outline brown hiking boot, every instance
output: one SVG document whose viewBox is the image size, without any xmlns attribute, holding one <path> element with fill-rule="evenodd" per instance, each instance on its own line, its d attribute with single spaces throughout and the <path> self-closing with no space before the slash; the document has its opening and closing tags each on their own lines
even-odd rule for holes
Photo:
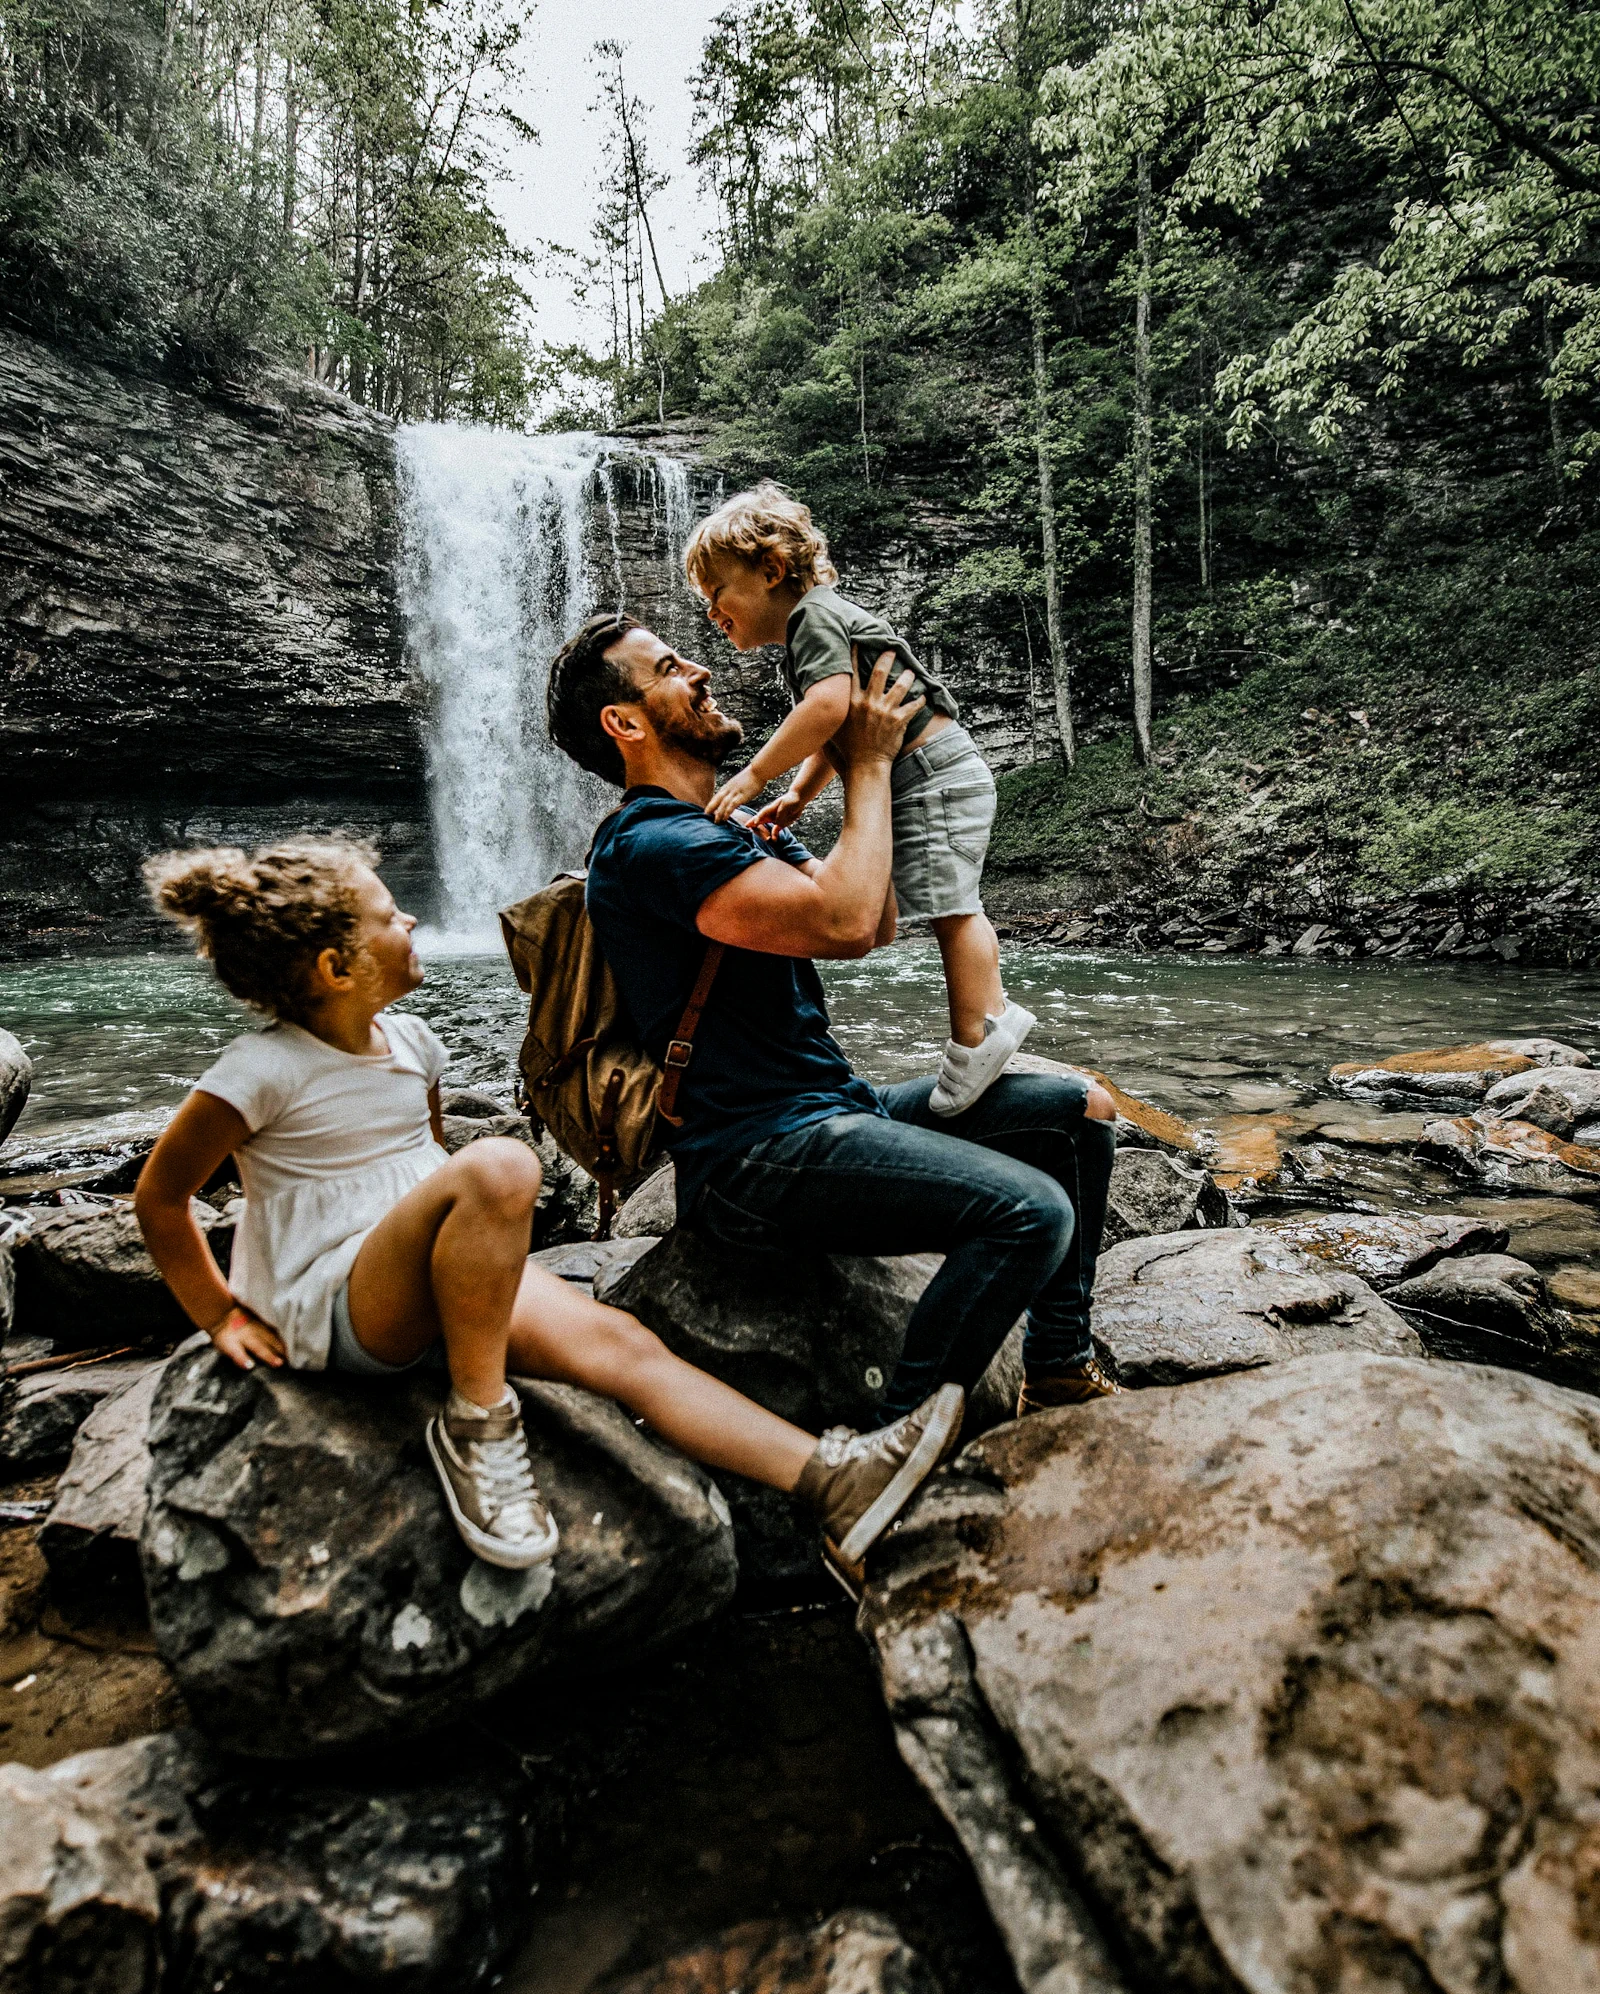
<svg viewBox="0 0 1600 1994">
<path fill-rule="evenodd" d="M 965 1397 L 960 1386 L 948 1383 L 913 1412 L 883 1428 L 862 1434 L 841 1426 L 826 1431 L 801 1474 L 794 1492 L 814 1510 L 823 1533 L 826 1562 L 855 1598 L 863 1581 L 861 1562 L 869 1548 L 900 1513 L 916 1490 L 958 1443 Z"/>
<path fill-rule="evenodd" d="M 1039 1410 L 1085 1404 L 1100 1398 L 1122 1394 L 1125 1389 L 1106 1374 L 1095 1357 L 1091 1356 L 1081 1364 L 1060 1371 L 1025 1378 L 1019 1394 L 1016 1415 L 1019 1419 Z"/>
</svg>

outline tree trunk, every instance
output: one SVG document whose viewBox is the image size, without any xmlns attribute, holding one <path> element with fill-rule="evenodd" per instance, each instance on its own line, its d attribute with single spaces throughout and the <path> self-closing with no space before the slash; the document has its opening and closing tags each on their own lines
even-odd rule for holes
<svg viewBox="0 0 1600 1994">
<path fill-rule="evenodd" d="M 286 236 L 293 231 L 297 193 L 296 183 L 299 127 L 299 95 L 292 53 L 286 60 L 284 122 L 284 156 L 282 202 L 283 230 Z"/>
<path fill-rule="evenodd" d="M 1034 422 L 1045 601 L 1046 632 L 1063 764 L 1070 770 L 1075 763 L 1076 747 L 1069 659 L 1062 631 L 1056 526 L 1053 495 L 1053 470 L 1048 449 L 1048 376 L 1046 360 L 1045 314 L 1031 206 L 1028 217 Z"/>
<path fill-rule="evenodd" d="M 1565 464 L 1567 452 L 1559 402 L 1553 397 L 1546 397 L 1550 435 L 1552 468 L 1559 496 L 1566 496 Z M 1554 370 L 1555 350 L 1548 305 L 1541 312 L 1542 343 L 1548 381 Z"/>
<path fill-rule="evenodd" d="M 1139 155 L 1136 242 L 1138 267 L 1134 353 L 1135 395 L 1133 434 L 1134 505 L 1132 683 L 1135 750 L 1139 761 L 1147 764 L 1151 756 L 1152 663 L 1151 658 L 1152 588 L 1152 426 L 1150 372 L 1151 270 L 1149 236 L 1151 190 L 1148 155 Z"/>
</svg>

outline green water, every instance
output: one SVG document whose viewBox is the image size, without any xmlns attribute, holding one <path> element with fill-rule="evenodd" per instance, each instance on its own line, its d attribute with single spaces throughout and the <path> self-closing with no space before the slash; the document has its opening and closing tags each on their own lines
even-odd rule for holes
<svg viewBox="0 0 1600 1994">
<path fill-rule="evenodd" d="M 1015 949 L 1005 959 L 1008 988 L 1040 1016 L 1029 1049 L 1103 1068 L 1127 1087 L 1194 1121 L 1288 1105 L 1324 1090 L 1328 1066 L 1357 1056 L 1488 1037 L 1548 1034 L 1600 1054 L 1600 975 L 1508 967 L 1326 964 L 1280 960 L 1148 957 Z M 224 1043 L 251 1022 L 201 964 L 174 954 L 26 962 L 0 967 L 0 1022 L 20 1038 L 36 1062 L 33 1092 L 18 1134 L 41 1136 L 65 1125 L 176 1103 Z M 823 965 L 837 1036 L 861 1072 L 880 1083 L 931 1071 L 946 1032 L 939 959 L 927 944 L 907 942 L 858 963 Z M 456 1052 L 448 1083 L 508 1090 L 525 1007 L 503 955 L 486 953 L 431 955 L 425 984 L 406 1004 L 427 1018 Z"/>
</svg>

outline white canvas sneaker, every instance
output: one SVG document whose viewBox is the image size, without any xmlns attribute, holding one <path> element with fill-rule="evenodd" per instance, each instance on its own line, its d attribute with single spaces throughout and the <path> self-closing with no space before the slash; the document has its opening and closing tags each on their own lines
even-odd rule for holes
<svg viewBox="0 0 1600 1994">
<path fill-rule="evenodd" d="M 985 1038 L 977 1047 L 965 1047 L 952 1039 L 947 1042 L 939 1074 L 928 1104 L 931 1113 L 942 1118 L 954 1117 L 972 1106 L 1004 1070 L 1011 1057 L 1018 1050 L 1036 1022 L 1035 1015 L 1010 1000 L 1001 1016 L 985 1018 Z"/>
</svg>

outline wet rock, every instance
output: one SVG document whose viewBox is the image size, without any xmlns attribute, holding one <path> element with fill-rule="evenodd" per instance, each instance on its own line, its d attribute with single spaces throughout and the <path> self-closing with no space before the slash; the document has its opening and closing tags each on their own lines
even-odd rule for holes
<svg viewBox="0 0 1600 1994">
<path fill-rule="evenodd" d="M 31 1087 L 32 1063 L 19 1041 L 9 1032 L 0 1027 L 0 1143 L 4 1143 L 26 1104 Z"/>
<path fill-rule="evenodd" d="M 36 1373 L 0 1384 L 0 1467 L 13 1474 L 36 1471 L 68 1460 L 78 1431 L 95 1408 L 136 1382 L 151 1368 L 149 1360 L 95 1364 Z"/>
<path fill-rule="evenodd" d="M 150 1462 L 148 1432 L 152 1404 L 165 1367 L 165 1362 L 144 1367 L 142 1373 L 91 1411 L 76 1434 L 68 1467 L 57 1485 L 54 1504 L 40 1531 L 39 1542 L 54 1579 L 62 1589 L 82 1594 L 140 1584 L 138 1549 L 146 1511 Z M 181 1361 L 209 1350 L 209 1339 L 196 1334 L 173 1354 Z"/>
<path fill-rule="evenodd" d="M 597 1222 L 598 1198 L 594 1181 L 561 1151 L 547 1131 L 535 1136 L 527 1116 L 499 1113 L 498 1108 L 493 1115 L 441 1115 L 445 1147 L 452 1156 L 472 1142 L 492 1136 L 518 1141 L 534 1151 L 541 1162 L 542 1180 L 532 1233 L 533 1244 L 538 1248 L 589 1238 Z"/>
<path fill-rule="evenodd" d="M 237 1368 L 203 1351 L 169 1365 L 151 1413 L 150 1500 L 140 1548 L 153 1632 L 198 1724 L 233 1750 L 260 1757 L 299 1757 L 436 1728 L 546 1668 L 595 1671 L 636 1658 L 725 1605 L 737 1576 L 726 1502 L 704 1472 L 639 1430 L 616 1405 L 573 1387 L 518 1380 L 538 1482 L 563 1532 L 555 1561 L 524 1573 L 502 1572 L 471 1557 L 453 1527 L 423 1442 L 424 1423 L 438 1406 L 438 1383 L 417 1377 L 391 1383 Z"/>
<path fill-rule="evenodd" d="M 1576 1127 L 1600 1115 L 1600 1069 L 1589 1067 L 1559 1067 L 1512 1075 L 1488 1089 L 1483 1105 L 1494 1112 L 1531 1123 L 1567 1140 L 1573 1138 Z"/>
<path fill-rule="evenodd" d="M 1361 1350 L 1420 1356 L 1423 1346 L 1416 1333 L 1358 1277 L 1310 1256 L 1273 1232 L 1253 1227 L 1240 1230 L 1191 1232 L 1131 1241 L 1112 1248 L 1100 1261 L 1091 1316 L 1096 1343 L 1118 1380 L 1128 1386 L 1175 1384 L 1330 1350 Z"/>
<path fill-rule="evenodd" d="M 173 1112 L 165 1109 L 117 1115 L 100 1122 L 38 1138 L 20 1137 L 0 1159 L 0 1196 L 13 1203 L 44 1202 L 68 1190 L 104 1194 L 132 1194 L 144 1162 Z M 212 1182 L 237 1181 L 231 1157 L 221 1167 Z"/>
<path fill-rule="evenodd" d="M 1234 1222 L 1229 1199 L 1207 1170 L 1158 1150 L 1129 1150 L 1116 1155 L 1110 1183 L 1104 1243 L 1108 1246 L 1133 1238 L 1197 1229 L 1226 1227 Z"/>
<path fill-rule="evenodd" d="M 1588 1066 L 1588 1056 L 1579 1049 L 1548 1038 L 1535 1038 L 1490 1041 L 1397 1054 L 1372 1062 L 1352 1061 L 1333 1066 L 1328 1077 L 1335 1090 L 1350 1097 L 1405 1104 L 1426 1103 L 1477 1105 L 1490 1088 L 1506 1078 L 1540 1068 Z"/>
<path fill-rule="evenodd" d="M 114 1342 L 175 1342 L 193 1328 L 149 1258 L 131 1205 L 30 1211 L 26 1231 L 14 1248 L 17 1283 L 16 1322 L 19 1333 L 48 1337 L 60 1350 L 86 1349 Z M 233 1237 L 233 1223 L 197 1199 L 192 1207 L 220 1268 L 226 1273 Z"/>
<path fill-rule="evenodd" d="M 1417 1154 L 1485 1190 L 1533 1194 L 1554 1193 L 1571 1197 L 1600 1197 L 1600 1150 L 1570 1143 L 1528 1123 L 1477 1115 L 1428 1122 Z"/>
<path fill-rule="evenodd" d="M 1013 1055 L 1006 1072 L 1086 1077 L 1098 1082 L 1111 1096 L 1117 1110 L 1115 1126 L 1119 1148 L 1154 1148 L 1181 1155 L 1195 1155 L 1207 1147 L 1201 1137 L 1174 1116 L 1127 1093 L 1105 1074 L 1087 1067 L 1074 1066 L 1036 1054 L 1023 1052 Z"/>
<path fill-rule="evenodd" d="M 1290 1125 L 1290 1117 L 1281 1115 L 1227 1117 L 1215 1131 L 1217 1144 L 1214 1162 L 1217 1183 L 1227 1192 L 1246 1200 L 1276 1184 L 1283 1161 L 1285 1132 Z"/>
<path fill-rule="evenodd" d="M 1557 1270 L 1548 1280 L 1548 1290 L 1553 1300 L 1566 1309 L 1589 1313 L 1600 1313 L 1600 1272 L 1585 1268 L 1566 1267 Z"/>
<path fill-rule="evenodd" d="M 1391 1290 L 1390 1299 L 1407 1310 L 1430 1354 L 1525 1371 L 1575 1389 L 1600 1394 L 1600 1345 L 1553 1302 L 1543 1277 L 1527 1262 L 1503 1253 L 1487 1253 L 1446 1260 Z"/>
<path fill-rule="evenodd" d="M 1139 1987 L 1272 1990 L 1449 1988 L 1452 1994 L 1545 1994 L 1600 1985 L 1600 1939 L 1588 1910 L 1600 1751 L 1600 1688 L 1590 1653 L 1600 1614 L 1600 1432 L 1590 1400 L 1517 1374 L 1347 1352 L 1033 1417 L 984 1436 L 935 1481 L 874 1558 L 864 1619 L 905 1756 L 961 1834 L 1026 1990 L 1106 1983 L 1060 1975 L 1061 1931 L 1083 1934 L 1079 1888 Z"/>
<path fill-rule="evenodd" d="M 1426 1271 L 1448 1255 L 1501 1253 L 1509 1242 L 1509 1229 L 1484 1220 L 1445 1213 L 1409 1214 L 1352 1214 L 1342 1213 L 1262 1219 L 1256 1224 L 1331 1266 L 1356 1275 L 1382 1291 Z"/>
<path fill-rule="evenodd" d="M 655 1967 L 602 1982 L 597 1994 L 941 1994 L 932 1977 L 889 1919 L 875 1912 L 843 1911 L 815 1928 L 771 1919 L 738 1926 Z"/>
<path fill-rule="evenodd" d="M 478 1986 L 514 1943 L 525 1913 L 531 1876 L 548 1828 L 527 1788 L 504 1768 L 483 1762 L 451 1776 L 392 1777 L 365 1785 L 304 1782 L 283 1788 L 242 1776 L 192 1732 L 176 1732 L 79 1755 L 40 1772 L 15 1764 L 0 1768 L 0 1979 L 17 1988 L 92 1989 L 118 1994 L 197 1994 L 220 1987 L 420 1988 Z"/>
<path fill-rule="evenodd" d="M 624 1201 L 618 1212 L 613 1231 L 617 1238 L 664 1237 L 677 1223 L 675 1169 L 670 1161 L 656 1171 Z"/>
<path fill-rule="evenodd" d="M 440 1098 L 441 1118 L 486 1120 L 499 1118 L 513 1112 L 508 1105 L 485 1091 L 472 1089 L 458 1089 L 442 1092 Z"/>
</svg>

